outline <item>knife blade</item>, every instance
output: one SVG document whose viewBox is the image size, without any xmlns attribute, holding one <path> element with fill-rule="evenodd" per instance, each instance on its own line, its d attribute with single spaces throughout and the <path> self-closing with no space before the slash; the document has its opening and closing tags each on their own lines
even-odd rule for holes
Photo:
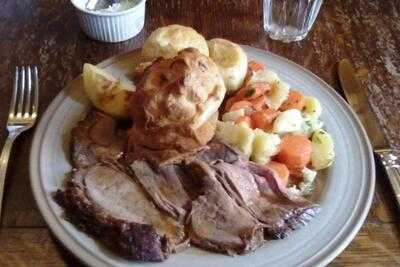
<svg viewBox="0 0 400 267">
<path fill-rule="evenodd" d="M 356 113 L 363 125 L 366 131 L 370 141 L 374 149 L 379 148 L 387 148 L 389 145 L 384 135 L 381 130 L 374 113 L 368 103 L 367 94 L 366 96 L 365 90 L 362 89 L 358 80 L 356 76 L 355 71 L 349 60 L 344 59 L 339 62 L 338 71 L 340 82 L 345 95 L 347 100 L 349 104 Z"/>
<path fill-rule="evenodd" d="M 365 129 L 375 153 L 379 156 L 378 158 L 385 170 L 396 198 L 398 206 L 400 207 L 400 151 L 395 149 L 391 149 L 389 143 L 380 127 L 379 123 L 376 116 L 368 102 L 367 96 L 365 92 L 361 87 L 355 72 L 354 68 L 348 59 L 342 59 L 338 65 L 338 72 L 340 83 L 350 107 L 354 110 Z"/>
</svg>

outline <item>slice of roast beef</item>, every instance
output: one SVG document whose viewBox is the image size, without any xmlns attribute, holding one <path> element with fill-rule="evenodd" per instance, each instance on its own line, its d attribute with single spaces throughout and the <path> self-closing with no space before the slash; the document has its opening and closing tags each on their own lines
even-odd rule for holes
<svg viewBox="0 0 400 267">
<path fill-rule="evenodd" d="M 248 161 L 247 166 L 249 170 L 254 176 L 260 193 L 267 199 L 279 199 L 273 204 L 281 206 L 285 216 L 284 217 L 285 222 L 288 227 L 293 230 L 306 225 L 311 221 L 316 214 L 320 212 L 320 206 L 317 204 L 310 201 L 303 197 L 297 192 L 294 190 L 290 190 L 283 186 L 277 174 L 272 170 Z M 272 228 L 272 234 L 280 233 Z"/>
<path fill-rule="evenodd" d="M 208 148 L 201 151 L 197 154 L 195 158 L 198 159 L 202 160 L 209 163 L 213 163 L 216 161 L 223 161 L 228 163 L 232 163 L 237 161 L 238 159 L 239 161 L 240 156 L 239 152 L 235 150 L 235 149 L 224 144 L 220 141 L 215 138 L 214 139 L 210 141 L 207 145 Z"/>
<path fill-rule="evenodd" d="M 235 150 L 225 145 L 217 140 L 213 140 L 209 145 L 210 148 L 200 153 L 197 158 L 205 161 L 218 173 L 217 177 L 232 198 L 236 200 L 239 205 L 245 208 L 258 219 L 267 225 L 267 233 L 274 238 L 284 238 L 291 229 L 295 229 L 308 223 L 315 214 L 319 212 L 319 206 L 298 195 L 293 191 L 287 189 L 279 183 L 279 179 L 274 172 L 263 166 L 256 164 L 245 159 Z"/>
<path fill-rule="evenodd" d="M 71 147 L 72 163 L 75 168 L 85 167 L 98 162 L 99 161 L 109 161 L 114 162 L 121 157 L 127 142 L 126 133 L 121 130 L 117 130 L 117 123 L 115 119 L 102 113 L 92 110 L 84 120 L 80 121 L 71 133 Z"/>
<path fill-rule="evenodd" d="M 237 203 L 251 212 L 254 216 L 267 225 L 267 231 L 273 238 L 283 238 L 291 230 L 299 227 L 308 223 L 315 214 L 319 212 L 319 206 L 307 200 L 300 196 L 294 191 L 288 189 L 281 185 L 274 172 L 263 166 L 251 162 L 243 158 L 238 151 L 214 139 L 213 141 L 208 144 L 209 149 L 198 154 L 197 158 L 206 161 L 218 173 L 217 178 L 223 184 L 229 195 L 235 199 Z"/>
<path fill-rule="evenodd" d="M 167 258 L 170 252 L 180 250 L 188 245 L 183 224 L 159 211 L 141 187 L 127 175 L 112 165 L 100 163 L 74 171 L 72 180 L 67 183 L 64 191 L 59 190 L 55 196 L 59 204 L 65 208 L 66 214 L 73 222 L 87 232 L 96 236 L 106 245 L 118 253 L 135 260 L 150 261 L 161 261 Z"/>
<path fill-rule="evenodd" d="M 158 207 L 166 212 L 173 217 L 181 221 L 183 221 L 186 214 L 186 210 L 190 204 L 190 199 L 183 187 L 181 181 L 181 177 L 185 175 L 179 166 L 174 164 L 165 165 L 157 167 L 154 167 L 144 160 L 137 160 L 130 164 L 130 168 L 143 187 L 152 198 L 154 202 Z"/>
<path fill-rule="evenodd" d="M 190 208 L 191 210 L 191 207 L 192 201 L 197 200 L 200 195 L 204 194 L 203 189 L 204 189 L 202 180 L 201 179 L 197 179 L 195 174 L 193 172 L 192 168 L 191 168 L 189 163 L 185 164 L 180 164 L 182 172 L 183 170 L 184 175 L 180 177 L 180 181 L 185 191 L 191 200 L 189 209 Z"/>
<path fill-rule="evenodd" d="M 230 254 L 242 254 L 254 250 L 264 243 L 263 225 L 246 210 L 238 205 L 227 193 L 222 186 L 217 180 L 215 171 L 205 162 L 195 160 L 188 166 L 193 174 L 192 179 L 197 179 L 202 181 L 202 187 L 198 189 L 201 191 L 201 195 L 196 200 L 192 202 L 192 209 L 188 219 L 187 227 L 188 234 L 192 243 L 205 249 Z"/>
<path fill-rule="evenodd" d="M 307 200 L 282 187 L 275 173 L 263 166 L 248 162 L 238 161 L 232 164 L 221 162 L 217 162 L 211 167 L 218 173 L 217 177 L 224 186 L 227 191 L 240 205 L 250 211 L 253 215 L 267 226 L 267 233 L 274 238 L 284 238 L 289 231 L 297 228 L 308 223 L 319 210 L 318 205 L 314 204 Z"/>
</svg>

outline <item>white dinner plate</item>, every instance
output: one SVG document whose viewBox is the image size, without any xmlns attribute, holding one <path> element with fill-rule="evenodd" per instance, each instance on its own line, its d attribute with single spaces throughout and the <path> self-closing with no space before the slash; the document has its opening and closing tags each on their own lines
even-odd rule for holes
<svg viewBox="0 0 400 267">
<path fill-rule="evenodd" d="M 269 241 L 261 248 L 250 254 L 233 257 L 191 248 L 181 253 L 173 255 L 163 263 L 144 263 L 128 261 L 111 253 L 92 238 L 76 228 L 62 217 L 62 210 L 52 198 L 52 194 L 61 187 L 66 175 L 71 169 L 69 158 L 69 137 L 71 128 L 86 114 L 89 104 L 80 91 L 82 84 L 81 77 L 75 80 L 55 98 L 41 119 L 36 129 L 30 156 L 30 176 L 32 189 L 40 211 L 54 234 L 67 248 L 85 263 L 92 266 L 130 266 L 165 267 L 169 266 L 180 267 L 189 266 L 194 267 L 227 266 L 231 267 L 252 266 L 318 266 L 327 264 L 343 251 L 355 236 L 364 222 L 371 204 L 375 183 L 375 170 L 372 151 L 365 132 L 353 112 L 338 94 L 327 84 L 309 71 L 286 59 L 265 51 L 243 46 L 250 59 L 257 59 L 278 73 L 282 80 L 288 82 L 291 86 L 319 99 L 323 107 L 322 119 L 328 132 L 332 135 L 335 145 L 337 157 L 333 165 L 319 175 L 317 191 L 313 197 L 321 206 L 322 210 L 308 226 L 295 231 L 286 239 Z M 117 74 L 129 70 L 137 57 L 138 51 L 126 55 L 112 58 L 101 63 L 100 66 Z"/>
</svg>

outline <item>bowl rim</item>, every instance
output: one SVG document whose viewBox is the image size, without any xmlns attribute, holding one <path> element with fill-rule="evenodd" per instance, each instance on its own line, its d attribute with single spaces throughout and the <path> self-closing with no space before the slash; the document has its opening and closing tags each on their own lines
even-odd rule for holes
<svg viewBox="0 0 400 267">
<path fill-rule="evenodd" d="M 112 17 L 117 16 L 124 15 L 128 13 L 132 13 L 136 11 L 138 9 L 144 4 L 145 4 L 146 0 L 138 0 L 137 4 L 132 7 L 122 11 L 116 12 L 98 12 L 89 10 L 81 7 L 74 2 L 77 0 L 70 0 L 71 3 L 75 8 L 76 9 L 83 13 L 89 14 L 94 16 L 103 17 Z"/>
</svg>

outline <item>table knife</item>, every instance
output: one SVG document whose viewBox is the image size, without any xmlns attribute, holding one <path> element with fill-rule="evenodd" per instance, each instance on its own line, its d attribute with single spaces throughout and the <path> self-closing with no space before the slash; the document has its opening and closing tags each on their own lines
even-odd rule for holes
<svg viewBox="0 0 400 267">
<path fill-rule="evenodd" d="M 368 102 L 367 96 L 365 90 L 360 85 L 354 69 L 349 60 L 344 59 L 339 62 L 338 68 L 338 72 L 340 83 L 345 95 L 347 101 L 357 115 L 367 133 L 370 142 L 375 152 L 378 156 L 376 158 L 381 164 L 385 170 L 395 196 L 399 208 L 400 206 L 400 150 L 391 149 L 390 146 L 381 129 L 378 121 L 371 107 Z"/>
</svg>

